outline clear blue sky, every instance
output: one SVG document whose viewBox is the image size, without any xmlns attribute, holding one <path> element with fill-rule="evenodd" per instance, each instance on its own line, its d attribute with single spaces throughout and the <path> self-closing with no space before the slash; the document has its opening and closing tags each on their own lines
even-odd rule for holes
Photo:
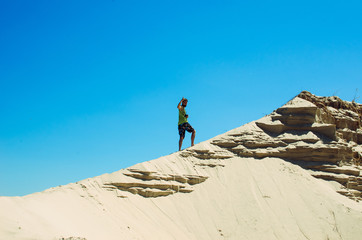
<svg viewBox="0 0 362 240">
<path fill-rule="evenodd" d="M 177 120 L 178 116 L 177 104 L 183 96 L 188 98 L 189 121 L 197 131 L 196 144 L 268 114 L 305 89 L 321 96 L 337 95 L 349 101 L 362 94 L 362 1 L 173 1 L 68 0 L 36 1 L 1 0 L 0 5 L 0 196 L 24 195 L 117 170 L 175 152 L 178 148 Z M 184 142 L 184 148 L 190 145 L 189 133 Z"/>
</svg>

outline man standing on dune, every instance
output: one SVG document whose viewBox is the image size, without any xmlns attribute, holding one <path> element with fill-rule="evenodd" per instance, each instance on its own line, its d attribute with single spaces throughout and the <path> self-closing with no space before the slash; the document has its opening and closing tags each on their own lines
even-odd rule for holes
<svg viewBox="0 0 362 240">
<path fill-rule="evenodd" d="M 183 140 L 185 136 L 185 132 L 186 130 L 190 133 L 192 133 L 191 138 L 191 146 L 195 146 L 194 145 L 195 134 L 196 132 L 188 122 L 187 117 L 188 119 L 188 115 L 186 113 L 185 108 L 187 105 L 188 101 L 186 98 L 182 98 L 177 107 L 179 110 L 179 116 L 178 129 L 180 137 L 179 144 L 179 151 L 180 151 L 182 146 Z"/>
</svg>

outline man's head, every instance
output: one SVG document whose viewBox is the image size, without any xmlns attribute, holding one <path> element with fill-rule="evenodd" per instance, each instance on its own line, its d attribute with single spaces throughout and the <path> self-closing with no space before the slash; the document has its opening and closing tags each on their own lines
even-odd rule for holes
<svg viewBox="0 0 362 240">
<path fill-rule="evenodd" d="M 182 102 L 182 106 L 185 107 L 187 106 L 188 100 L 186 99 L 185 98 Z"/>
</svg>

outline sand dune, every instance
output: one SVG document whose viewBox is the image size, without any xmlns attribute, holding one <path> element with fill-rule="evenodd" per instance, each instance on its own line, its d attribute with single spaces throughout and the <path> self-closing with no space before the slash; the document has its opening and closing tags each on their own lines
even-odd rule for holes
<svg viewBox="0 0 362 240">
<path fill-rule="evenodd" d="M 189 148 L 161 158 L 141 163 L 126 169 L 77 182 L 22 197 L 0 197 L 0 239 L 65 239 L 69 240 L 130 239 L 296 239 L 360 239 L 362 235 L 362 205 L 361 201 L 362 179 L 359 166 L 361 159 L 361 118 L 362 108 L 360 104 L 346 102 L 336 98 L 324 98 L 315 96 L 307 92 L 303 93 L 269 115 Z"/>
</svg>

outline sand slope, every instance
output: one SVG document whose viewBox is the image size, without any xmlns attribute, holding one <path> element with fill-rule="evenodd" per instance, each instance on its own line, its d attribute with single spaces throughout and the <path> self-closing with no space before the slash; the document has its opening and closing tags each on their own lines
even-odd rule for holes
<svg viewBox="0 0 362 240">
<path fill-rule="evenodd" d="M 279 140 L 285 132 L 272 136 L 276 143 L 271 144 L 270 139 L 264 139 L 257 141 L 259 148 L 245 140 L 245 132 L 254 133 L 264 131 L 258 126 L 258 122 L 270 124 L 270 115 L 262 119 L 245 125 L 190 148 L 158 159 L 138 164 L 127 169 L 89 179 L 22 197 L 0 197 L 0 239 L 85 239 L 89 240 L 96 239 L 229 239 L 359 239 L 362 235 L 362 203 L 351 199 L 337 192 L 344 187 L 342 183 L 326 181 L 312 176 L 312 171 L 295 162 L 276 157 L 265 156 L 259 157 L 246 157 L 240 154 L 240 143 L 233 152 L 230 146 L 236 142 L 235 136 L 241 137 L 242 146 L 257 151 L 257 154 L 276 151 L 268 145 L 275 145 L 279 152 L 284 152 L 285 145 L 280 146 Z M 310 140 L 315 132 L 312 128 L 309 132 L 295 135 L 298 139 L 296 146 L 302 145 L 303 140 L 318 146 L 333 148 L 339 144 L 333 142 L 328 144 Z M 356 149 L 356 143 L 351 148 Z"/>
</svg>

